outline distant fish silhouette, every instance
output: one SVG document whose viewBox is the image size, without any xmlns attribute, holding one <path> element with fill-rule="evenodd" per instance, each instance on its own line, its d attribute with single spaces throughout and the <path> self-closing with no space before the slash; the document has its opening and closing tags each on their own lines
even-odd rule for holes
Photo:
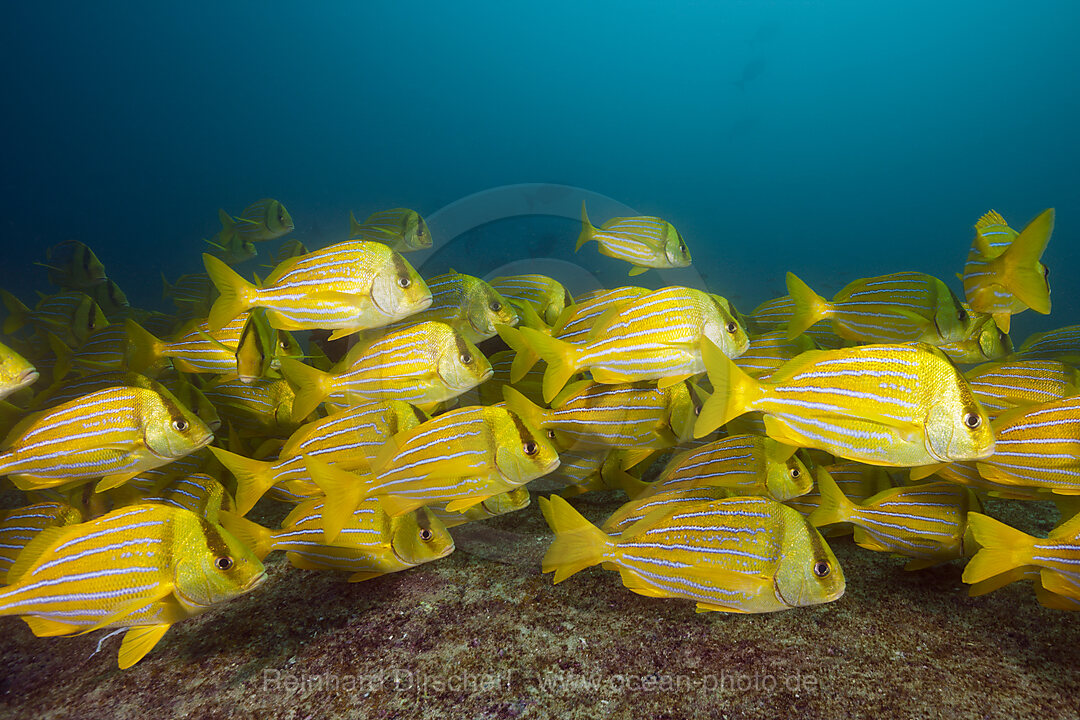
<svg viewBox="0 0 1080 720">
<path fill-rule="evenodd" d="M 746 83 L 750 82 L 761 76 L 767 66 L 766 60 L 762 58 L 758 58 L 748 62 L 743 69 L 741 78 L 732 82 L 742 91 L 745 91 Z"/>
</svg>

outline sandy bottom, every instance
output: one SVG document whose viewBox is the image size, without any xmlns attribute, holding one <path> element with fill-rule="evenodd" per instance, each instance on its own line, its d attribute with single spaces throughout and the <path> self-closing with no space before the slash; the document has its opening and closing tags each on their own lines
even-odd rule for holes
<svg viewBox="0 0 1080 720">
<path fill-rule="evenodd" d="M 622 588 L 617 574 L 593 567 L 556 586 L 538 568 L 550 537 L 533 497 L 533 505 L 518 514 L 454 530 L 458 551 L 438 563 L 354 585 L 334 575 L 295 570 L 278 553 L 268 559 L 269 581 L 252 595 L 173 628 L 143 661 L 127 672 L 116 669 L 117 635 L 94 651 L 104 632 L 76 638 L 34 638 L 20 619 L 2 619 L 0 715 L 23 718 L 345 718 L 515 718 L 519 717 L 738 718 L 876 718 L 885 717 L 1076 718 L 1080 692 L 1080 616 L 1039 607 L 1028 585 L 1015 584 L 981 598 L 968 598 L 959 562 L 914 573 L 904 572 L 901 560 L 860 549 L 847 538 L 831 541 L 847 577 L 847 595 L 831 605 L 758 616 L 695 614 L 692 603 L 641 597 Z M 987 511 L 1015 525 L 1045 533 L 1057 519 L 1052 505 L 991 502 Z M 573 500 L 592 520 L 599 521 L 620 503 L 613 492 Z"/>
</svg>

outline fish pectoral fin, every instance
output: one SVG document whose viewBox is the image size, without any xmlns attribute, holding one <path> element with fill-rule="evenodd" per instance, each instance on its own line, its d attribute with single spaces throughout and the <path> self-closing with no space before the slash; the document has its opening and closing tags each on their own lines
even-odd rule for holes
<svg viewBox="0 0 1080 720">
<path fill-rule="evenodd" d="M 333 331 L 327 340 L 333 341 L 348 337 L 357 333 L 360 332 L 360 328 L 341 328 Z"/>
<path fill-rule="evenodd" d="M 877 539 L 870 535 L 861 527 L 855 525 L 853 536 L 854 543 L 865 549 L 878 552 L 892 552 L 893 548 L 886 546 Z"/>
<path fill-rule="evenodd" d="M 485 496 L 477 496 L 466 498 L 461 498 L 453 500 L 447 503 L 445 507 L 447 512 L 462 512 L 480 503 L 484 500 L 492 496 L 489 495 Z"/>
<path fill-rule="evenodd" d="M 593 380 L 598 383 L 603 384 L 619 384 L 633 382 L 637 379 L 616 371 L 598 368 L 594 368 L 592 371 Z"/>
<path fill-rule="evenodd" d="M 173 587 L 171 583 L 159 583 L 157 589 L 138 596 L 121 606 L 115 611 L 99 620 L 95 625 L 82 629 L 78 634 L 84 634 L 113 625 L 122 625 L 122 620 L 144 609 L 151 604 L 167 597 L 172 591 Z"/>
<path fill-rule="evenodd" d="M 396 495 L 379 495 L 378 498 L 381 506 L 388 516 L 393 517 L 399 516 L 419 508 L 425 505 L 425 500 L 415 498 Z"/>
<path fill-rule="evenodd" d="M 646 267 L 634 266 L 628 271 L 628 276 L 633 277 L 647 272 L 650 269 Z"/>
<path fill-rule="evenodd" d="M 1040 572 L 1040 580 L 1042 587 L 1046 590 L 1056 594 L 1075 598 L 1077 590 L 1076 584 L 1071 582 L 1063 575 L 1059 572 L 1048 568 L 1042 568 Z"/>
<path fill-rule="evenodd" d="M 918 482 L 934 474 L 948 466 L 950 463 L 937 463 L 931 465 L 919 466 L 911 468 L 909 476 L 912 482 Z"/>
<path fill-rule="evenodd" d="M 82 626 L 65 623 L 42 617 L 26 615 L 21 617 L 27 624 L 34 635 L 38 637 L 48 637 L 77 634 L 82 630 Z"/>
<path fill-rule="evenodd" d="M 104 476 L 95 487 L 95 493 L 99 493 L 116 488 L 139 475 L 141 471 L 130 471 L 132 472 L 122 473 Z"/>
<path fill-rule="evenodd" d="M 785 423 L 782 420 L 770 415 L 765 415 L 763 419 L 767 436 L 782 444 L 798 447 L 803 447 L 807 445 L 806 440 L 796 433 Z"/>
<path fill-rule="evenodd" d="M 657 387 L 662 390 L 671 387 L 691 378 L 693 376 L 689 374 L 685 374 L 683 375 L 671 376 L 659 378 L 657 382 Z"/>
<path fill-rule="evenodd" d="M 119 669 L 125 669 L 131 667 L 142 659 L 159 641 L 172 625 L 166 623 L 156 625 L 131 627 L 125 634 L 121 644 L 118 656 Z"/>
<path fill-rule="evenodd" d="M 385 574 L 381 572 L 365 571 L 361 571 L 350 574 L 347 581 L 351 583 L 360 582 L 379 577 Z"/>
<path fill-rule="evenodd" d="M 696 613 L 702 613 L 715 611 L 717 612 L 740 613 L 746 613 L 747 611 L 736 607 L 726 606 L 701 602 L 697 602 L 695 610 Z"/>
</svg>

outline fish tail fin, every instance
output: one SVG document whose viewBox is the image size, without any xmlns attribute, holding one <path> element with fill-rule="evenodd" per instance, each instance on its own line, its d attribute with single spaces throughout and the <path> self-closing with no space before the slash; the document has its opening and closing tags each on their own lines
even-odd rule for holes
<svg viewBox="0 0 1080 720">
<path fill-rule="evenodd" d="M 52 374 L 53 383 L 57 383 L 65 378 L 70 371 L 74 352 L 61 339 L 51 332 L 46 331 L 48 343 L 56 359 Z"/>
<path fill-rule="evenodd" d="M 163 272 L 161 272 L 161 277 L 163 289 L 162 294 L 162 300 L 166 299 L 175 292 L 175 287 L 168 282 L 167 278 Z"/>
<path fill-rule="evenodd" d="M 508 325 L 498 324 L 496 330 L 500 337 L 515 353 L 510 372 L 510 383 L 518 383 L 531 370 L 540 357 L 527 343 L 522 337 L 519 330 Z"/>
<path fill-rule="evenodd" d="M 793 314 L 789 322 L 787 330 L 787 340 L 793 340 L 819 321 L 828 318 L 831 313 L 831 306 L 825 299 L 818 295 L 804 282 L 793 273 L 788 272 L 786 276 L 786 285 L 794 305 Z"/>
<path fill-rule="evenodd" d="M 549 499 L 541 497 L 539 502 L 546 521 L 556 536 L 543 558 L 542 569 L 544 573 L 555 572 L 554 582 L 558 583 L 579 571 L 602 562 L 613 543 L 609 537 L 580 514 L 562 497 L 554 495 Z"/>
<path fill-rule="evenodd" d="M 3 334 L 8 335 L 12 334 L 23 328 L 29 319 L 30 309 L 11 293 L 5 290 L 0 289 L 0 298 L 9 315 L 4 321 L 2 329 Z"/>
<path fill-rule="evenodd" d="M 631 500 L 639 498 L 652 484 L 635 476 L 619 465 L 614 466 L 616 467 L 606 468 L 601 472 L 606 485 L 623 490 Z"/>
<path fill-rule="evenodd" d="M 808 518 L 811 524 L 816 527 L 845 522 L 849 520 L 854 503 L 845 496 L 833 478 L 823 467 L 818 467 L 817 472 L 817 482 L 821 500 L 819 506 L 812 512 Z"/>
<path fill-rule="evenodd" d="M 365 497 L 363 477 L 354 472 L 344 471 L 319 460 L 309 455 L 306 459 L 306 466 L 313 482 L 327 496 L 322 509 L 323 543 L 329 545 L 335 541 L 359 504 Z"/>
<path fill-rule="evenodd" d="M 349 214 L 350 232 L 349 237 L 352 238 L 358 236 L 361 232 L 363 226 L 356 218 L 352 210 L 351 209 Z"/>
<path fill-rule="evenodd" d="M 976 543 L 982 547 L 965 567 L 962 577 L 963 583 L 974 584 L 1029 563 L 1034 538 L 987 515 L 972 512 L 967 515 L 968 528 Z"/>
<path fill-rule="evenodd" d="M 273 463 L 256 460 L 211 445 L 209 449 L 221 464 L 233 474 L 237 482 L 237 492 L 235 498 L 236 512 L 241 515 L 245 515 L 275 482 L 276 478 L 272 471 Z"/>
<path fill-rule="evenodd" d="M 1044 272 L 1040 267 L 1039 261 L 1047 245 L 1054 226 L 1054 208 L 1049 208 L 1032 220 L 1014 240 L 1008 248 L 997 260 L 1000 264 L 1000 277 L 1005 288 L 1031 309 L 1041 314 L 1049 314 L 1051 305 L 1048 286 Z"/>
<path fill-rule="evenodd" d="M 527 425 L 541 430 L 548 411 L 535 404 L 520 392 L 508 385 L 502 387 L 504 400 L 508 409 L 523 419 Z"/>
<path fill-rule="evenodd" d="M 291 358 L 280 358 L 280 371 L 289 384 L 294 387 L 295 393 L 293 404 L 293 420 L 300 420 L 309 416 L 325 399 L 330 393 L 332 375 Z"/>
<path fill-rule="evenodd" d="M 273 549 L 273 535 L 271 530 L 245 518 L 237 513 L 221 510 L 218 515 L 218 522 L 239 541 L 250 548 L 261 562 Z"/>
<path fill-rule="evenodd" d="M 221 329 L 238 315 L 251 307 L 251 303 L 256 297 L 258 290 L 219 258 L 205 253 L 202 255 L 207 272 L 221 295 L 214 303 L 209 314 L 209 326 L 212 331 Z"/>
<path fill-rule="evenodd" d="M 125 357 L 125 361 L 127 368 L 135 372 L 143 373 L 158 362 L 165 344 L 159 339 L 133 320 L 127 319 L 124 323 L 128 342 Z"/>
<path fill-rule="evenodd" d="M 526 344 L 545 360 L 548 366 L 543 377 L 543 395 L 545 402 L 550 402 L 563 388 L 578 368 L 578 349 L 572 344 L 555 338 L 530 328 L 519 328 L 518 330 Z"/>
<path fill-rule="evenodd" d="M 581 218 L 582 228 L 575 247 L 575 252 L 579 251 L 582 246 L 594 238 L 595 228 L 591 223 L 587 214 L 585 201 L 583 199 L 582 203 Z"/>
<path fill-rule="evenodd" d="M 699 438 L 705 436 L 726 423 L 752 409 L 751 404 L 762 392 L 761 384 L 742 370 L 713 343 L 707 339 L 702 343 L 702 357 L 715 392 L 704 403 L 694 427 L 694 436 Z"/>
<path fill-rule="evenodd" d="M 235 220 L 223 209 L 219 209 L 219 219 L 222 225 L 222 234 L 228 233 L 232 231 L 236 224 Z"/>
</svg>

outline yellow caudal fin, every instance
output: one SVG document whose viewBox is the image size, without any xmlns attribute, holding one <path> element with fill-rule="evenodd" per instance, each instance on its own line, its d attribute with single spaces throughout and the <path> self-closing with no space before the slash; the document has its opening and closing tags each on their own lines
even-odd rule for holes
<svg viewBox="0 0 1080 720">
<path fill-rule="evenodd" d="M 503 386 L 503 397 L 507 408 L 520 417 L 531 427 L 542 430 L 548 411 L 534 403 L 518 391 L 509 386 Z"/>
<path fill-rule="evenodd" d="M 628 472 L 624 468 L 617 466 L 603 469 L 603 480 L 606 485 L 622 489 L 631 500 L 639 498 L 644 493 L 651 487 L 651 483 L 642 480 Z"/>
<path fill-rule="evenodd" d="M 131 627 L 124 636 L 118 655 L 118 664 L 120 669 L 126 669 L 138 663 L 158 642 L 171 626 L 168 622 L 154 625 Z"/>
<path fill-rule="evenodd" d="M 25 326 L 29 318 L 30 312 L 29 308 L 16 297 L 8 291 L 0 289 L 0 298 L 9 315 L 5 320 L 2 327 L 3 334 L 8 335 L 13 334 Z"/>
<path fill-rule="evenodd" d="M 309 416 L 325 399 L 329 395 L 331 388 L 332 375 L 290 358 L 280 358 L 280 372 L 294 390 L 295 396 L 293 403 L 293 419 L 299 421 Z"/>
<path fill-rule="evenodd" d="M 273 471 L 273 463 L 255 460 L 211 445 L 209 449 L 219 462 L 233 474 L 237 481 L 236 510 L 239 515 L 245 515 L 276 481 Z"/>
<path fill-rule="evenodd" d="M 1030 222 L 1002 255 L 995 261 L 1002 285 L 1032 310 L 1041 314 L 1048 314 L 1051 308 L 1049 289 L 1044 269 L 1039 262 L 1048 242 L 1054 226 L 1054 208 L 1048 208 Z"/>
<path fill-rule="evenodd" d="M 214 331 L 219 330 L 241 313 L 249 309 L 258 292 L 257 288 L 233 270 L 220 258 L 204 253 L 202 256 L 207 273 L 218 290 L 220 295 L 211 308 L 209 316 L 209 330 Z"/>
<path fill-rule="evenodd" d="M 125 363 L 128 369 L 134 372 L 143 373 L 149 368 L 155 366 L 161 357 L 165 344 L 159 339 L 133 320 L 127 319 L 124 323 L 128 341 L 125 358 Z"/>
<path fill-rule="evenodd" d="M 273 533 L 270 529 L 249 520 L 236 513 L 223 510 L 218 514 L 218 522 L 231 534 L 238 540 L 252 550 L 256 557 L 261 561 L 273 550 Z"/>
<path fill-rule="evenodd" d="M 594 238 L 595 228 L 591 223 L 587 214 L 585 201 L 583 199 L 581 214 L 582 229 L 579 235 L 575 248 L 576 253 L 585 244 Z"/>
<path fill-rule="evenodd" d="M 825 299 L 818 295 L 804 282 L 789 271 L 786 276 L 786 286 L 794 304 L 793 313 L 787 328 L 787 337 L 789 341 L 793 340 L 819 321 L 828 318 L 831 313 L 831 306 Z"/>
<path fill-rule="evenodd" d="M 555 572 L 554 582 L 558 583 L 583 569 L 601 563 L 614 544 L 606 534 L 583 517 L 563 497 L 553 496 L 549 499 L 541 497 L 539 501 L 542 512 L 549 526 L 556 536 L 543 558 L 542 569 L 544 573 Z"/>
<path fill-rule="evenodd" d="M 59 383 L 70 372 L 73 355 L 73 351 L 58 337 L 51 332 L 46 331 L 47 338 L 49 346 L 55 357 L 55 362 L 52 373 L 52 379 L 54 383 Z"/>
<path fill-rule="evenodd" d="M 349 223 L 350 227 L 349 236 L 351 238 L 357 237 L 361 232 L 363 225 L 356 218 L 352 210 L 350 210 L 349 217 Z"/>
<path fill-rule="evenodd" d="M 965 583 L 974 584 L 1029 563 L 1035 538 L 981 513 L 968 513 L 968 527 L 974 540 L 981 548 L 964 569 L 962 579 Z"/>
<path fill-rule="evenodd" d="M 577 370 L 579 350 L 572 344 L 555 338 L 530 328 L 519 328 L 519 332 L 526 343 L 530 347 L 546 361 L 548 366 L 543 377 L 543 395 L 545 402 L 550 402 L 562 389 Z"/>
<path fill-rule="evenodd" d="M 815 527 L 822 527 L 827 525 L 849 521 L 854 504 L 845 496 L 829 473 L 822 467 L 818 467 L 816 473 L 818 488 L 821 498 L 819 506 L 808 517 L 809 522 Z"/>
<path fill-rule="evenodd" d="M 714 392 L 704 403 L 694 427 L 694 436 L 698 438 L 706 435 L 735 418 L 751 410 L 751 403 L 763 393 L 761 384 L 736 365 L 710 340 L 704 339 L 702 343 L 702 355 Z"/>
<path fill-rule="evenodd" d="M 519 329 L 503 324 L 496 324 L 496 330 L 501 339 L 516 353 L 511 366 L 510 377 L 511 383 L 519 383 L 541 357 L 526 343 Z"/>
<path fill-rule="evenodd" d="M 233 218 L 223 209 L 219 209 L 219 220 L 222 225 L 222 234 L 232 231 L 236 224 Z"/>
<path fill-rule="evenodd" d="M 306 459 L 306 466 L 313 482 L 326 496 L 326 501 L 323 505 L 322 517 L 323 527 L 323 543 L 329 545 L 335 541 L 366 493 L 366 484 L 363 476 L 336 468 L 309 455 Z"/>
</svg>

